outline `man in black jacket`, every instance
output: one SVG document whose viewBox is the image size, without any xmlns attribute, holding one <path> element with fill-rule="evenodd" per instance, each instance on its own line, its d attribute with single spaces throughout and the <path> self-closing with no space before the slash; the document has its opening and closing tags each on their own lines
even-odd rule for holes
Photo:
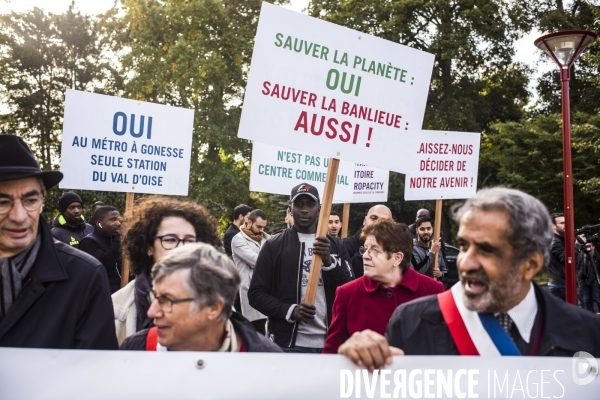
<svg viewBox="0 0 600 400">
<path fill-rule="evenodd" d="M 371 331 L 356 332 L 338 351 L 370 369 L 391 363 L 391 355 L 503 355 L 502 345 L 487 345 L 479 339 L 488 335 L 482 321 L 494 322 L 515 350 L 514 355 L 559 356 L 572 357 L 577 351 L 584 351 L 600 358 L 600 319 L 586 311 L 557 299 L 539 288 L 531 280 L 549 259 L 549 247 L 552 237 L 551 221 L 546 208 L 540 201 L 520 191 L 503 188 L 491 188 L 480 191 L 460 208 L 454 217 L 460 225 L 458 235 L 460 250 L 457 265 L 461 281 L 444 294 L 426 297 L 405 304 L 396 309 L 388 325 L 385 337 Z M 462 320 L 463 331 L 456 329 Z M 448 312 L 452 303 L 456 312 Z M 469 330 L 471 326 L 482 329 Z M 471 347 L 463 345 L 471 341 Z"/>
<path fill-rule="evenodd" d="M 251 306 L 268 317 L 268 337 L 287 352 L 297 352 L 320 353 L 324 346 L 328 327 L 331 320 L 331 312 L 337 287 L 351 280 L 352 274 L 348 263 L 348 254 L 341 240 L 328 235 L 316 237 L 317 218 L 320 210 L 318 190 L 311 185 L 304 183 L 292 188 L 291 201 L 294 226 L 275 235 L 263 245 L 257 259 L 248 294 L 249 301 Z M 323 261 L 316 298 L 314 306 L 304 302 L 313 253 L 320 255 Z"/>
<path fill-rule="evenodd" d="M 82 214 L 83 206 L 83 202 L 79 195 L 73 192 L 65 192 L 59 200 L 59 214 L 52 220 L 52 234 L 57 240 L 75 247 L 77 247 L 82 238 L 93 232 L 93 226 L 85 222 Z"/>
<path fill-rule="evenodd" d="M 565 223 L 563 213 L 553 213 L 551 216 L 554 234 L 551 245 L 550 260 L 547 267 L 548 273 L 548 286 L 551 293 L 564 301 L 565 299 L 565 248 L 564 239 L 565 241 L 564 230 Z"/>
<path fill-rule="evenodd" d="M 93 232 L 80 241 L 79 249 L 91 255 L 103 264 L 107 272 L 111 293 L 118 291 L 121 285 L 121 272 L 122 268 L 121 245 L 121 230 L 120 213 L 115 207 L 109 206 L 102 206 L 95 212 L 94 217 L 95 228 Z"/>
<path fill-rule="evenodd" d="M 248 220 L 246 219 L 252 210 L 252 208 L 244 204 L 239 204 L 241 205 L 236 206 L 233 213 L 233 221 L 226 231 L 223 239 L 224 247 L 226 253 L 230 258 L 234 257 L 232 255 L 231 242 L 234 236 L 240 232 L 240 227 L 245 225 Z"/>
<path fill-rule="evenodd" d="M 354 278 L 356 279 L 362 277 L 364 273 L 364 268 L 362 255 L 360 254 L 359 249 L 364 245 L 364 241 L 360 239 L 362 232 L 362 227 L 352 236 L 344 238 L 343 242 L 350 257 L 350 265 L 353 271 Z M 369 209 L 368 213 L 365 217 L 363 223 L 363 228 L 373 223 L 379 219 L 391 219 L 392 215 L 391 211 L 386 205 L 375 205 Z"/>
<path fill-rule="evenodd" d="M 102 265 L 92 257 L 64 243 L 55 241 L 47 224 L 41 214 L 46 189 L 55 186 L 64 176 L 58 171 L 42 172 L 33 155 L 23 140 L 15 135 L 0 135 L 0 287 L 2 295 L 0 301 L 0 346 L 65 349 L 117 349 L 113 311 L 106 274 Z"/>
</svg>

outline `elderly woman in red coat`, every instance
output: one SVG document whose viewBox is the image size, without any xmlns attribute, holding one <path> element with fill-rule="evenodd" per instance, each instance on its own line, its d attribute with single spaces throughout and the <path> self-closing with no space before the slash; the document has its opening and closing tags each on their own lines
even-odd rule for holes
<svg viewBox="0 0 600 400">
<path fill-rule="evenodd" d="M 365 242 L 360 251 L 363 255 L 364 269 L 364 276 L 338 288 L 333 306 L 332 319 L 323 353 L 337 353 L 338 349 L 353 333 L 369 329 L 383 335 L 394 310 L 402 304 L 418 298 L 443 292 L 444 288 L 441 283 L 417 272 L 410 267 L 413 247 L 413 237 L 405 224 L 397 223 L 390 219 L 379 220 L 373 224 L 365 227 L 361 235 Z"/>
</svg>

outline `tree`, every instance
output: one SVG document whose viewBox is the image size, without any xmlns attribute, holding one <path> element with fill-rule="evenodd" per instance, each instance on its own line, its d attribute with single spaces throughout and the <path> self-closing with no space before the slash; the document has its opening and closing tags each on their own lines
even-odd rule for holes
<svg viewBox="0 0 600 400">
<path fill-rule="evenodd" d="M 236 138 L 241 112 L 241 105 L 248 72 L 261 1 L 229 0 L 194 0 L 186 1 L 126 0 L 123 4 L 123 15 L 119 36 L 126 39 L 122 46 L 127 52 L 122 58 L 123 74 L 132 77 L 125 82 L 125 97 L 194 109 L 195 115 L 190 183 L 190 197 L 198 199 L 208 206 L 215 215 L 223 215 L 226 224 L 234 207 L 239 203 L 254 204 L 248 193 L 250 142 Z"/>
<path fill-rule="evenodd" d="M 527 84 L 529 71 L 525 66 L 512 62 L 514 51 L 512 44 L 523 32 L 527 32 L 533 26 L 536 8 L 541 1 L 455 0 L 396 0 L 375 2 L 367 0 L 346 1 L 328 0 L 312 0 L 309 9 L 311 15 L 434 54 L 435 60 L 432 80 L 424 123 L 425 129 L 441 129 L 465 131 L 485 131 L 492 122 L 518 120 L 522 117 L 522 109 L 528 100 Z"/>
<path fill-rule="evenodd" d="M 546 116 L 540 115 L 520 123 L 513 122 L 493 124 L 490 135 L 485 135 L 481 145 L 489 150 L 482 154 L 485 163 L 494 164 L 498 171 L 498 178 L 503 185 L 525 191 L 543 201 L 550 211 L 559 211 L 563 210 L 562 151 L 562 119 L 560 113 Z M 576 225 L 598 222 L 597 210 L 600 205 L 600 179 L 598 175 L 598 166 L 600 162 L 600 116 L 591 116 L 581 113 L 576 113 L 572 121 L 573 157 L 573 184 Z"/>
<path fill-rule="evenodd" d="M 600 113 L 600 43 L 595 40 L 587 49 L 571 69 L 570 91 L 571 107 L 572 112 L 582 112 L 592 115 Z M 600 31 L 600 6 L 598 0 L 575 0 L 566 9 L 560 0 L 556 0 L 556 7 L 546 12 L 540 20 L 540 30 L 547 32 L 576 29 L 583 29 L 592 31 L 596 33 Z M 539 93 L 539 98 L 536 112 L 542 114 L 561 113 L 561 85 L 558 68 L 554 68 L 551 72 L 544 73 L 539 79 L 537 89 Z M 545 56 L 543 61 L 554 65 L 554 61 Z"/>
<path fill-rule="evenodd" d="M 29 143 L 43 169 L 47 170 L 58 167 L 64 105 L 64 94 L 67 88 L 91 91 L 101 91 L 105 84 L 111 92 L 115 90 L 107 84 L 111 72 L 100 45 L 94 19 L 75 11 L 73 3 L 65 14 L 46 13 L 39 8 L 23 13 L 13 13 L 0 16 L 1 51 L 0 56 L 0 95 L 10 112 L 0 115 L 1 132 L 20 135 Z"/>
</svg>

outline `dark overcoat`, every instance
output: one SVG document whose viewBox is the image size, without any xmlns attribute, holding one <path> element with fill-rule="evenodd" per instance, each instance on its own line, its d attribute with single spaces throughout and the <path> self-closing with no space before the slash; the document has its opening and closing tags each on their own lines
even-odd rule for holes
<svg viewBox="0 0 600 400">
<path fill-rule="evenodd" d="M 118 349 L 114 323 L 114 317 L 107 276 L 104 266 L 94 258 L 66 244 L 54 240 L 46 222 L 40 217 L 39 227 L 42 243 L 31 271 L 25 280 L 22 291 L 6 314 L 0 321 L 0 347 L 52 348 L 57 349 L 99 349 L 114 350 Z"/>
</svg>

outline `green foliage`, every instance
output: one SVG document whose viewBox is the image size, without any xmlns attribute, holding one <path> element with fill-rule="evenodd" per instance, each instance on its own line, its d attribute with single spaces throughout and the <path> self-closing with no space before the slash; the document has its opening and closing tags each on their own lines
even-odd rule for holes
<svg viewBox="0 0 600 400">
<path fill-rule="evenodd" d="M 190 196 L 204 203 L 216 216 L 224 215 L 222 224 L 226 225 L 235 206 L 241 203 L 255 206 L 248 193 L 249 175 L 250 142 L 237 138 L 243 94 L 248 72 L 261 1 L 229 0 L 151 1 L 143 0 L 124 0 L 123 5 L 124 16 L 119 20 L 119 13 L 114 13 L 111 22 L 116 28 L 115 41 L 121 40 L 126 53 L 122 58 L 123 74 L 129 76 L 125 86 L 125 97 L 194 109 L 195 114 L 190 182 Z"/>
<path fill-rule="evenodd" d="M 581 112 L 593 115 L 600 113 L 600 41 L 595 41 L 587 49 L 571 69 L 570 90 L 570 104 L 572 113 Z M 572 2 L 567 8 L 557 8 L 549 11 L 540 19 L 540 29 L 545 32 L 553 32 L 562 30 L 581 29 L 589 30 L 596 33 L 600 32 L 600 6 L 597 0 L 580 0 Z M 536 112 L 541 114 L 560 113 L 562 109 L 561 96 L 561 84 L 557 65 L 553 70 L 542 75 L 538 81 L 537 89 L 539 93 L 539 99 Z M 554 61 L 544 55 L 542 60 L 555 66 Z"/>
<path fill-rule="evenodd" d="M 13 13 L 0 16 L 1 51 L 0 56 L 0 96 L 10 112 L 0 115 L 0 128 L 2 132 L 20 135 L 30 144 L 43 170 L 56 169 L 59 164 L 60 140 L 64 107 L 64 94 L 67 88 L 90 91 L 114 92 L 115 88 L 110 78 L 112 71 L 103 53 L 104 47 L 100 44 L 94 19 L 76 12 L 73 5 L 63 14 L 46 13 L 39 8 L 23 13 Z"/>
<path fill-rule="evenodd" d="M 550 211 L 561 211 L 563 207 L 562 130 L 561 114 L 553 114 L 546 116 L 538 116 L 520 123 L 513 122 L 493 124 L 490 135 L 485 135 L 482 140 L 482 163 L 493 166 L 498 172 L 498 179 L 502 185 L 522 190 L 529 193 L 543 201 Z M 597 211 L 600 205 L 600 181 L 598 177 L 598 166 L 600 162 L 600 115 L 591 116 L 581 113 L 574 115 L 572 123 L 572 134 L 573 184 L 576 225 L 598 222 L 599 217 Z"/>
</svg>

